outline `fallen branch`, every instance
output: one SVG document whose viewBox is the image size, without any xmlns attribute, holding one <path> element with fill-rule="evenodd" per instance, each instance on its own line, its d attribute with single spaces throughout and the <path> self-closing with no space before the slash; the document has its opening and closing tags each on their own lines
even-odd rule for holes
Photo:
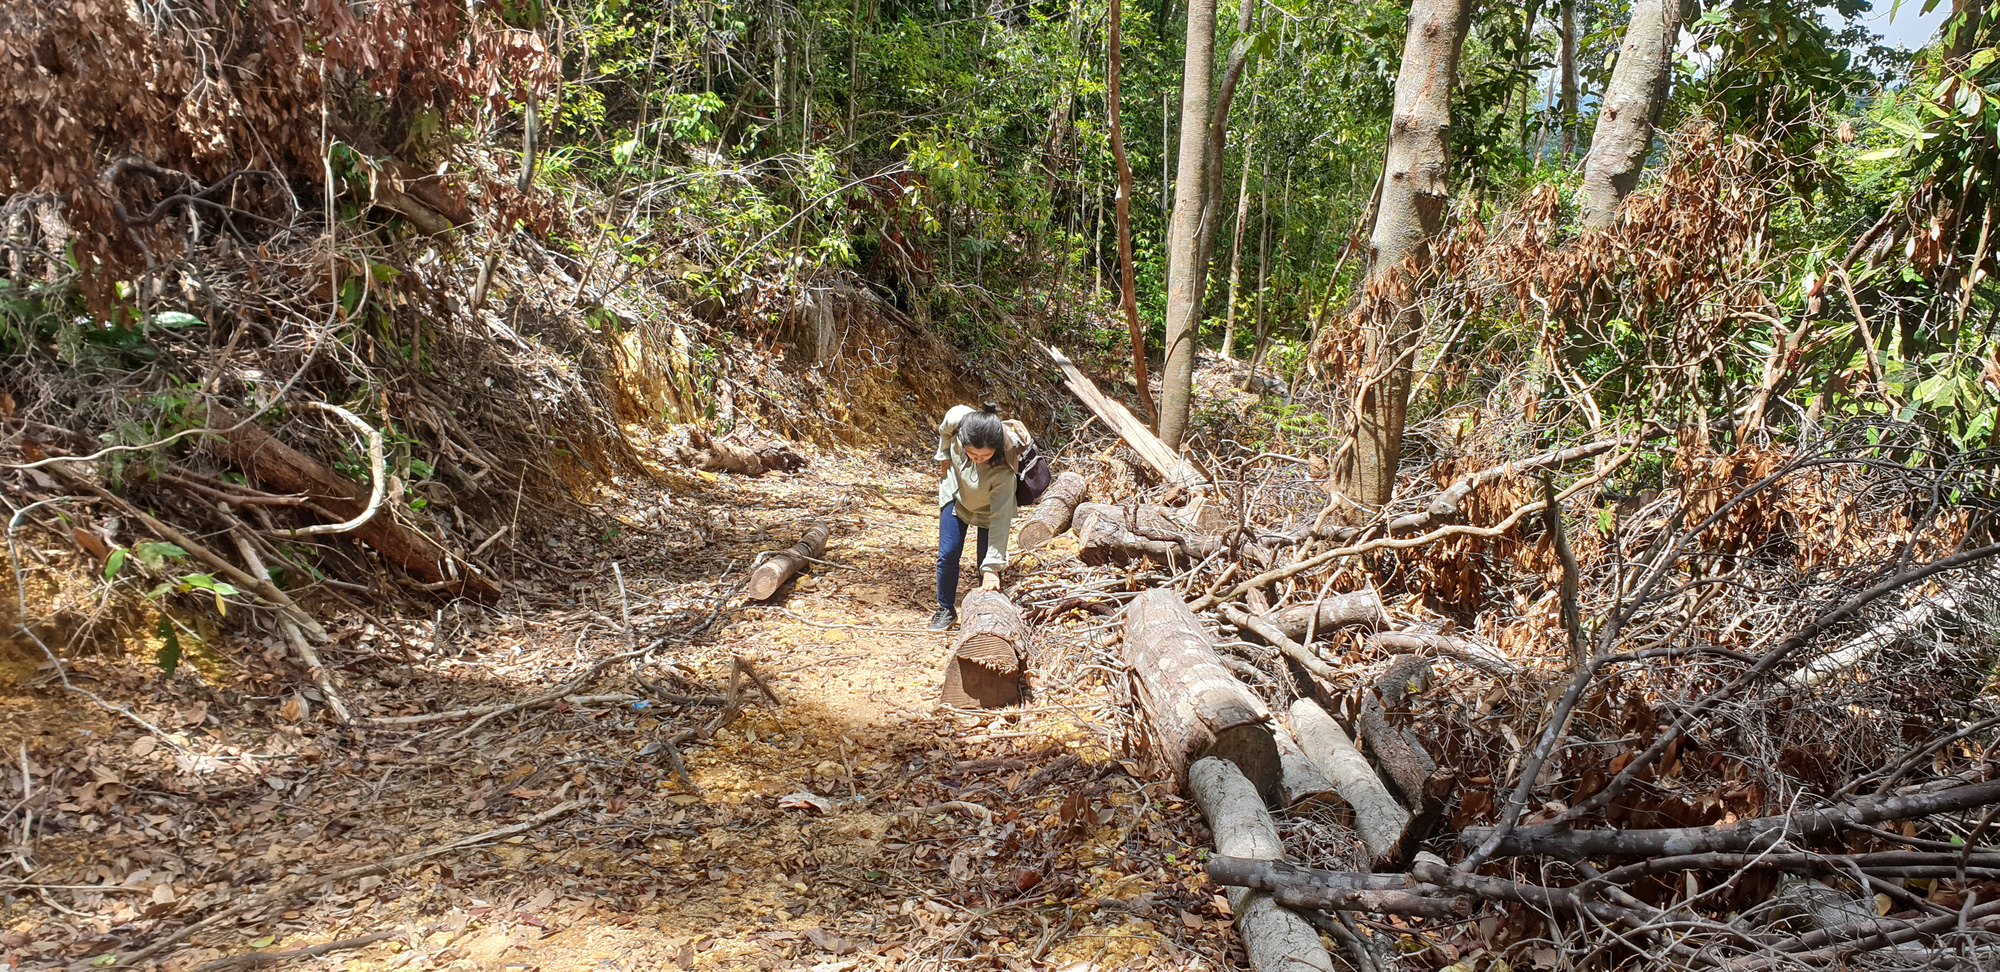
<svg viewBox="0 0 2000 972">
<path fill-rule="evenodd" d="M 1291 908 L 1366 912 L 1441 919 L 1471 914 L 1474 900 L 1468 894 L 1447 895 L 1443 888 L 1414 881 L 1406 875 L 1349 873 L 1318 871 L 1297 867 L 1279 860 L 1263 860 L 1220 855 L 1208 861 L 1207 870 L 1211 880 L 1220 885 L 1254 889 L 1270 893 L 1278 903 Z"/>
<path fill-rule="evenodd" d="M 1776 846 L 1782 841 L 1799 841 L 1828 836 L 1850 826 L 1911 819 L 2000 803 L 2000 780 L 1991 780 L 1929 792 L 1861 798 L 1847 804 L 1779 816 L 1755 818 L 1728 825 L 1640 830 L 1567 830 L 1554 823 L 1519 827 L 1494 842 L 1491 853 L 1503 856 L 1544 855 L 1565 858 L 1634 857 L 1762 850 Z M 1468 846 L 1481 846 L 1495 836 L 1495 827 L 1474 827 L 1461 832 L 1460 840 Z"/>
<path fill-rule="evenodd" d="M 366 439 L 371 475 L 371 493 L 364 508 L 347 521 L 334 524 L 316 524 L 290 529 L 286 532 L 291 537 L 347 533 L 358 529 L 373 519 L 381 507 L 388 477 L 381 432 L 346 409 L 326 403 L 314 401 L 306 404 L 335 415 L 360 431 Z"/>
<path fill-rule="evenodd" d="M 1468 639 L 1444 635 L 1414 632 L 1376 632 L 1368 636 L 1369 647 L 1389 652 L 1405 652 L 1443 657 L 1497 678 L 1510 677 L 1520 673 L 1522 667 L 1493 647 Z"/>
<path fill-rule="evenodd" d="M 1399 538 L 1385 537 L 1329 550 L 1284 567 L 1264 572 L 1238 584 L 1221 594 L 1209 593 L 1188 606 L 1198 612 L 1217 603 L 1233 600 L 1252 590 L 1312 569 L 1337 558 L 1354 556 L 1386 549 L 1405 549 L 1425 545 L 1453 536 L 1493 537 L 1506 534 L 1524 517 L 1546 508 L 1546 501 L 1536 500 L 1517 508 L 1499 523 L 1488 527 L 1449 525 L 1415 537 Z M 1606 479 L 1633 454 L 1626 453 L 1589 476 L 1573 484 L 1555 499 L 1559 502 Z"/>
<path fill-rule="evenodd" d="M 749 600 L 762 601 L 772 597 L 783 584 L 808 563 L 822 558 L 832 530 L 831 524 L 821 523 L 808 528 L 799 542 L 784 551 L 772 551 L 752 573 L 745 590 L 745 595 Z"/>
<path fill-rule="evenodd" d="M 1466 498 L 1477 488 L 1500 480 L 1511 474 L 1559 466 L 1578 459 L 1595 456 L 1622 447 L 1666 435 L 1666 429 L 1656 429 L 1640 437 L 1627 437 L 1602 440 L 1571 448 L 1553 451 L 1477 471 L 1462 477 L 1444 490 L 1421 511 L 1393 518 L 1387 527 L 1390 533 L 1422 529 L 1437 519 L 1455 515 Z"/>
<path fill-rule="evenodd" d="M 645 647 L 603 658 L 553 691 L 521 701 L 478 706 L 440 712 L 387 717 L 367 717 L 356 721 L 367 727 L 399 727 L 477 717 L 481 720 L 458 735 L 463 735 L 499 715 L 547 704 L 566 698 L 608 666 L 646 654 L 665 642 L 662 638 Z"/>
<path fill-rule="evenodd" d="M 399 931 L 384 931 L 303 948 L 274 952 L 256 951 L 218 959 L 196 967 L 192 972 L 232 972 L 255 969 L 323 956 L 332 953 L 360 948 L 398 936 Z"/>
<path fill-rule="evenodd" d="M 62 462 L 48 468 L 71 484 L 111 504 L 138 521 L 163 539 L 176 545 L 238 587 L 250 591 L 284 611 L 314 641 L 324 643 L 329 640 L 323 628 L 267 577 L 255 577 L 232 564 L 205 546 L 148 514 L 122 498 L 114 495 Z"/>
<path fill-rule="evenodd" d="M 1309 672 L 1325 681 L 1332 687 L 1338 687 L 1352 679 L 1320 659 L 1316 654 L 1294 641 L 1281 629 L 1270 621 L 1250 614 L 1231 604 L 1223 604 L 1222 611 L 1224 618 L 1241 628 L 1256 634 Z"/>
</svg>

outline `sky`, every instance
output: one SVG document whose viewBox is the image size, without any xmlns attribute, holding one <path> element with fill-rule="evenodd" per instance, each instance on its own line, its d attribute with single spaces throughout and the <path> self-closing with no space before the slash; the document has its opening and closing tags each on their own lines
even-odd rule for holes
<svg viewBox="0 0 2000 972">
<path fill-rule="evenodd" d="M 1929 43 L 1945 19 L 1949 16 L 1951 5 L 1949 0 L 1943 0 L 1928 14 L 1922 14 L 1923 0 L 1904 0 L 1891 18 L 1892 0 L 1876 0 L 1876 9 L 1862 18 L 1869 29 L 1884 36 L 1884 46 L 1918 49 Z"/>
</svg>

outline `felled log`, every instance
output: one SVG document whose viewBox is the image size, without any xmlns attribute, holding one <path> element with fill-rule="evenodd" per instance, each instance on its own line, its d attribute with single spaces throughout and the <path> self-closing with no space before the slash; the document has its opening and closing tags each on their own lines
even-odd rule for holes
<svg viewBox="0 0 2000 972">
<path fill-rule="evenodd" d="M 762 601 L 774 595 L 782 584 L 810 562 L 821 558 L 832 529 L 831 524 L 821 523 L 810 527 L 799 542 L 784 551 L 772 552 L 753 572 L 745 589 L 745 595 L 749 600 Z"/>
<path fill-rule="evenodd" d="M 1279 798 L 1282 771 L 1269 708 L 1223 666 L 1205 629 L 1171 588 L 1154 588 L 1142 594 L 1128 605 L 1123 645 L 1151 742 L 1163 762 L 1182 778 L 1192 764 L 1206 757 L 1220 757 L 1235 764 L 1268 802 Z"/>
<path fill-rule="evenodd" d="M 1156 436 L 1124 406 L 1104 395 L 1090 378 L 1063 352 L 1051 345 L 1045 347 L 1064 375 L 1065 383 L 1090 410 L 1124 441 L 1168 483 L 1190 489 L 1207 486 L 1209 481 L 1203 473 Z"/>
<path fill-rule="evenodd" d="M 1275 734 L 1281 763 L 1280 805 L 1289 808 L 1310 802 L 1324 801 L 1338 801 L 1345 806 L 1331 782 L 1307 756 L 1291 733 L 1280 728 Z"/>
<path fill-rule="evenodd" d="M 1418 809 L 1422 804 L 1425 782 L 1437 769 L 1436 764 L 1416 741 L 1405 734 L 1402 729 L 1389 723 L 1382 705 L 1373 694 L 1364 691 L 1354 720 L 1357 733 L 1368 748 L 1368 754 L 1393 786 L 1407 807 Z"/>
<path fill-rule="evenodd" d="M 710 472 L 724 472 L 755 477 L 770 471 L 794 471 L 807 465 L 806 459 L 784 446 L 772 444 L 742 445 L 714 438 L 697 426 L 689 426 L 690 449 L 683 454 L 684 459 L 693 463 L 697 469 Z"/>
<path fill-rule="evenodd" d="M 1075 508 L 1087 497 L 1088 484 L 1083 476 L 1073 471 L 1066 471 L 1059 475 L 1044 493 L 1033 513 L 1022 525 L 1016 535 L 1015 547 L 1022 552 L 1031 550 L 1070 529 Z"/>
<path fill-rule="evenodd" d="M 1210 823 L 1218 856 L 1270 860 L 1282 859 L 1284 848 L 1257 788 L 1230 761 L 1209 758 L 1197 761 L 1188 771 L 1188 790 Z M 1310 923 L 1296 913 L 1278 904 L 1269 894 L 1235 886 L 1227 892 L 1234 924 L 1253 968 L 1263 972 L 1331 972 L 1332 959 Z"/>
<path fill-rule="evenodd" d="M 1830 807 L 1715 826 L 1634 830 L 1568 830 L 1546 825 L 1516 827 L 1496 847 L 1497 856 L 1541 855 L 1569 858 L 1642 857 L 1767 849 L 1782 840 L 1796 842 L 1827 836 L 1853 824 L 1870 824 L 1956 812 L 2000 802 L 2000 780 L 1990 780 L 1931 792 L 1868 797 Z M 1462 832 L 1459 839 L 1468 846 L 1479 847 L 1492 833 L 1493 827 L 1474 827 Z"/>
<path fill-rule="evenodd" d="M 1294 703 L 1290 711 L 1289 727 L 1307 756 L 1330 781 L 1355 812 L 1355 827 L 1373 860 L 1384 859 L 1395 853 L 1402 834 L 1410 821 L 1410 815 L 1391 795 L 1375 771 L 1332 717 L 1311 700 L 1301 699 Z"/>
<path fill-rule="evenodd" d="M 1368 636 L 1369 646 L 1392 652 L 1407 652 L 1446 658 L 1494 677 L 1507 677 L 1520 673 L 1521 666 L 1501 653 L 1497 648 L 1466 638 L 1419 632 L 1376 632 Z"/>
<path fill-rule="evenodd" d="M 1018 607 L 999 592 L 977 591 L 965 597 L 960 610 L 961 634 L 955 639 L 946 663 L 941 699 L 947 706 L 991 708 L 1018 704 L 1022 697 L 1023 651 L 1031 632 Z"/>
<path fill-rule="evenodd" d="M 346 477 L 274 438 L 256 422 L 246 422 L 220 409 L 211 409 L 211 423 L 222 430 L 210 440 L 216 453 L 274 492 L 306 494 L 319 507 L 342 522 L 355 519 L 367 510 L 369 493 Z M 376 515 L 353 529 L 351 535 L 429 584 L 457 586 L 459 593 L 487 601 L 496 600 L 501 592 L 497 585 L 469 564 L 460 569 L 448 564 L 452 555 L 430 537 L 405 529 L 391 516 Z"/>
<path fill-rule="evenodd" d="M 1332 596 L 1281 609 L 1263 619 L 1294 641 L 1303 641 L 1310 627 L 1316 639 L 1330 636 L 1350 625 L 1381 626 L 1386 616 L 1379 594 L 1372 587 L 1359 591 Z"/>
<path fill-rule="evenodd" d="M 1207 871 L 1212 881 L 1225 887 L 1269 892 L 1278 903 L 1291 908 L 1356 911 L 1439 918 L 1469 914 L 1474 901 L 1469 895 L 1449 893 L 1437 885 L 1421 883 L 1404 874 L 1378 874 L 1324 871 L 1299 867 L 1282 861 L 1217 855 L 1208 862 Z"/>
<path fill-rule="evenodd" d="M 1181 524 L 1162 507 L 1147 505 L 1127 507 L 1085 502 L 1076 507 L 1073 518 L 1076 531 L 1083 544 L 1079 557 L 1086 564 L 1123 566 L 1145 559 L 1161 565 L 1197 561 L 1223 549 L 1220 538 L 1203 535 Z"/>
</svg>

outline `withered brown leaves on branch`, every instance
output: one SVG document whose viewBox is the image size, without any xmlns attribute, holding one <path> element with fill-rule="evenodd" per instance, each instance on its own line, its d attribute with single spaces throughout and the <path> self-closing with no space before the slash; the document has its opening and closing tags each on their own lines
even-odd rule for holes
<svg viewBox="0 0 2000 972">
<path fill-rule="evenodd" d="M 510 98 L 539 97 L 556 79 L 557 64 L 534 33 L 474 22 L 455 0 L 418 0 L 358 8 L 333 0 L 256 0 L 244 4 L 181 0 L 143 6 L 95 0 L 7 4 L 0 12 L 0 195 L 52 197 L 74 234 L 73 252 L 85 296 L 104 303 L 114 284 L 153 257 L 173 254 L 186 228 L 175 225 L 188 208 L 229 215 L 238 230 L 262 220 L 283 223 L 323 193 L 330 145 L 346 142 L 391 180 L 433 183 L 426 194 L 448 210 L 466 191 L 434 176 L 450 142 L 428 133 L 449 132 L 471 120 L 482 101 L 502 110 Z M 484 179 L 477 195 L 510 218 L 534 217 L 502 180 Z M 278 177 L 227 179 L 246 170 Z"/>
</svg>

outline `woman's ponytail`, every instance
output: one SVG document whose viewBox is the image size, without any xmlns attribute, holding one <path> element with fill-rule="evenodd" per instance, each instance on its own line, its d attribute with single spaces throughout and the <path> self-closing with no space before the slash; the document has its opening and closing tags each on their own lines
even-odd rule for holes
<svg viewBox="0 0 2000 972">
<path fill-rule="evenodd" d="M 958 438 L 961 446 L 969 448 L 1001 449 L 1004 445 L 1005 431 L 998 414 L 998 406 L 990 402 L 984 404 L 981 410 L 965 417 L 959 425 Z"/>
</svg>

